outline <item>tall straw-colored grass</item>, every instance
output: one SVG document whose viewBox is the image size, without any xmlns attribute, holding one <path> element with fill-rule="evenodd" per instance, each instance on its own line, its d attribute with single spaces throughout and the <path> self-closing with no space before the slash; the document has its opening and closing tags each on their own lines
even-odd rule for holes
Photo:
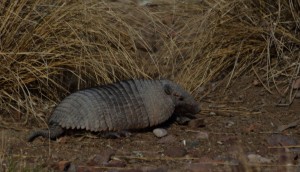
<svg viewBox="0 0 300 172">
<path fill-rule="evenodd" d="M 198 88 L 204 84 L 225 78 L 224 89 L 239 76 L 249 73 L 256 75 L 270 93 L 285 95 L 290 91 L 292 80 L 299 77 L 300 15 L 300 5 L 298 1 L 266 1 L 256 0 L 252 1 L 240 0 L 227 1 L 207 0 L 190 3 L 183 1 L 167 1 L 156 6 L 142 6 L 128 2 L 90 0 L 86 1 L 17 0 L 15 1 L 5 0 L 0 2 L 0 92 L 1 114 L 2 121 L 26 122 L 33 117 L 37 110 L 37 104 L 41 104 L 45 101 L 57 102 L 68 93 L 82 88 L 129 78 L 155 78 L 164 77 L 172 79 L 181 84 L 199 98 Z"/>
<path fill-rule="evenodd" d="M 187 16 L 185 21 L 178 24 L 176 29 L 177 35 L 170 44 L 175 44 L 178 48 L 173 53 L 173 60 L 176 60 L 175 65 L 178 73 L 175 77 L 196 92 L 198 86 L 204 83 L 217 80 L 221 77 L 226 75 L 227 81 L 222 85 L 225 89 L 236 78 L 241 75 L 250 72 L 257 73 L 266 87 L 271 93 L 285 95 L 284 89 L 292 83 L 287 80 L 292 80 L 299 76 L 300 44 L 300 5 L 299 1 L 263 1 L 259 0 L 249 1 L 244 0 L 222 1 L 207 0 L 202 2 L 197 6 L 193 5 L 181 9 L 186 9 L 183 13 L 185 14 L 192 10 L 192 14 Z M 163 56 L 169 56 L 169 52 L 162 50 Z"/>
<path fill-rule="evenodd" d="M 147 51 L 150 47 L 140 34 L 139 25 L 138 21 L 127 23 L 132 19 L 126 11 L 136 11 L 139 17 L 152 22 L 147 27 L 160 27 L 154 21 L 153 17 L 147 14 L 147 11 L 138 11 L 137 6 L 126 5 L 120 6 L 100 1 L 72 1 L 67 2 L 63 1 L 39 0 L 21 0 L 11 1 L 7 0 L 0 3 L 0 56 L 1 60 L 0 75 L 0 81 L 1 87 L 0 91 L 1 117 L 12 117 L 14 113 L 29 114 L 35 114 L 35 105 L 37 102 L 42 103 L 41 100 L 48 100 L 57 101 L 70 90 L 73 91 L 80 88 L 90 86 L 101 83 L 106 83 L 127 78 L 150 77 L 144 70 L 144 66 L 151 67 L 152 72 L 158 71 L 157 62 L 149 56 L 149 58 L 137 57 L 137 51 L 136 42 Z M 27 118 L 22 118 L 24 122 L 27 122 Z M 28 117 L 26 114 L 21 117 Z M 140 65 L 146 61 L 146 64 Z"/>
</svg>

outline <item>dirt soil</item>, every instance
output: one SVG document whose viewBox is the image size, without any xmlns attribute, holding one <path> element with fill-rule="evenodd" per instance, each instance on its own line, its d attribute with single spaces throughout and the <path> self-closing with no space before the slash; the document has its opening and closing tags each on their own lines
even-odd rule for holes
<svg viewBox="0 0 300 172">
<path fill-rule="evenodd" d="M 296 126 L 299 119 L 300 107 L 300 99 L 295 99 L 291 106 L 276 106 L 281 97 L 269 94 L 263 86 L 254 84 L 255 78 L 251 76 L 245 76 L 237 80 L 227 91 L 221 86 L 208 92 L 208 88 L 212 88 L 213 83 L 202 89 L 203 94 L 208 93 L 201 101 L 202 112 L 197 114 L 197 118 L 187 125 L 179 125 L 173 122 L 159 126 L 168 130 L 168 135 L 162 138 L 158 138 L 153 134 L 151 129 L 147 131 L 135 132 L 129 137 L 113 139 L 103 138 L 91 133 L 69 134 L 55 141 L 49 141 L 40 137 L 31 143 L 25 142 L 30 130 L 18 131 L 7 129 L 1 129 L 1 148 L 3 153 L 1 169 L 27 169 L 39 171 L 61 171 L 65 170 L 90 171 L 249 171 L 293 171 L 297 169 L 299 151 L 297 147 L 299 138 L 299 127 Z"/>
</svg>

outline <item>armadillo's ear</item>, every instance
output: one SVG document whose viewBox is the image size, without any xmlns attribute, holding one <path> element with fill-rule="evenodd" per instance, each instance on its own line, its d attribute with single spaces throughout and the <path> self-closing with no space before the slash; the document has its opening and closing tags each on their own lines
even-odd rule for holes
<svg viewBox="0 0 300 172">
<path fill-rule="evenodd" d="M 170 85 L 169 84 L 165 84 L 164 86 L 164 90 L 167 95 L 171 95 L 172 93 L 172 89 Z"/>
</svg>

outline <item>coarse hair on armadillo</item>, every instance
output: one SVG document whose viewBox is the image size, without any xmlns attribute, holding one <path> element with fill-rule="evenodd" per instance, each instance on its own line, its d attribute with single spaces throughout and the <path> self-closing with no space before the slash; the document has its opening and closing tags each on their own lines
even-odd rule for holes
<svg viewBox="0 0 300 172">
<path fill-rule="evenodd" d="M 191 113 L 198 112 L 200 107 L 198 105 L 189 93 L 173 82 L 168 80 L 143 80 L 132 80 L 122 81 L 112 84 L 84 89 L 71 94 L 61 101 L 54 110 L 49 120 L 49 130 L 42 130 L 34 132 L 29 136 L 28 141 L 32 141 L 39 136 L 47 137 L 53 139 L 60 136 L 63 133 L 64 129 L 82 129 L 99 132 L 102 131 L 120 131 L 125 130 L 146 128 L 152 126 L 162 123 L 169 119 L 173 113 L 177 104 L 181 104 L 178 95 L 185 97 L 186 105 L 190 104 L 192 108 Z"/>
</svg>

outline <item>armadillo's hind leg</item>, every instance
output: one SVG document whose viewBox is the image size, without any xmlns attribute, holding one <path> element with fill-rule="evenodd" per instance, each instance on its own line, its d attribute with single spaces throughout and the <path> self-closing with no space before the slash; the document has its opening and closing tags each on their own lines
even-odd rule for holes
<svg viewBox="0 0 300 172">
<path fill-rule="evenodd" d="M 58 125 L 51 125 L 50 127 L 49 125 L 49 130 L 40 130 L 32 132 L 28 138 L 27 141 L 30 142 L 34 141 L 34 139 L 40 136 L 47 138 L 49 138 L 53 140 L 59 137 L 64 133 L 64 129 Z"/>
</svg>

